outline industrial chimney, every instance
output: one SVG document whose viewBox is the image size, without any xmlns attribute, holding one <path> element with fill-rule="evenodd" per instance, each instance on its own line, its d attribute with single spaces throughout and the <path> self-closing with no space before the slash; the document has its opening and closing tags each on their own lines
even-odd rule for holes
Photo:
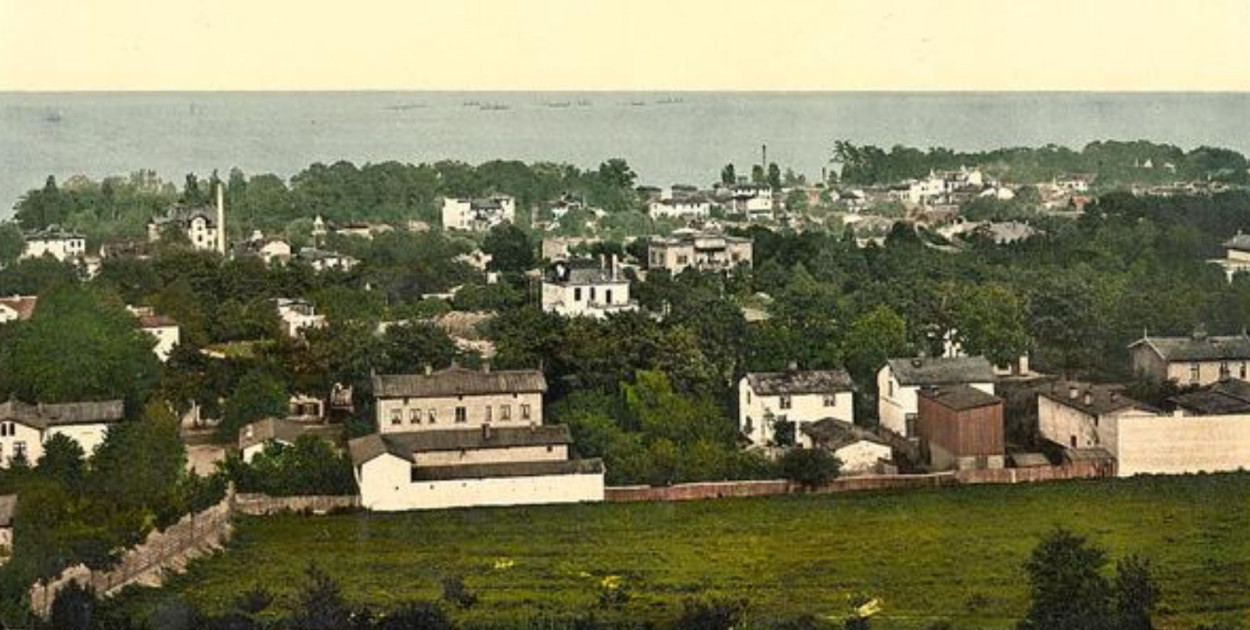
<svg viewBox="0 0 1250 630">
<path fill-rule="evenodd" d="M 226 251 L 226 237 L 224 221 L 224 183 L 218 182 L 216 189 L 216 206 L 217 240 L 217 249 L 220 254 L 224 255 Z"/>
</svg>

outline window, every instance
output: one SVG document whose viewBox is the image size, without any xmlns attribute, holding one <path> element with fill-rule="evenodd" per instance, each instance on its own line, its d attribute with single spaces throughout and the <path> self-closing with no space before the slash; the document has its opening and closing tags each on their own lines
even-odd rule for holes
<svg viewBox="0 0 1250 630">
<path fill-rule="evenodd" d="M 402 423 L 402 409 L 391 409 L 391 425 L 398 425 Z"/>
<path fill-rule="evenodd" d="M 743 432 L 749 435 L 754 432 L 754 427 L 752 418 L 749 416 L 747 416 L 744 423 Z"/>
<path fill-rule="evenodd" d="M 893 379 L 889 379 L 887 390 L 888 392 L 887 396 L 891 398 L 894 396 L 894 383 Z"/>
<path fill-rule="evenodd" d="M 531 406 L 528 404 L 523 404 L 520 406 L 521 414 L 521 419 L 527 421 L 531 419 Z"/>
<path fill-rule="evenodd" d="M 435 424 L 437 420 L 437 410 L 432 408 L 428 410 L 427 417 L 427 422 L 430 424 Z"/>
<path fill-rule="evenodd" d="M 1199 382 L 1200 378 L 1200 364 L 1196 362 L 1190 364 L 1190 382 L 1195 383 Z"/>
<path fill-rule="evenodd" d="M 553 452 L 554 448 L 554 446 L 549 444 L 546 447 L 547 452 L 549 453 Z"/>
<path fill-rule="evenodd" d="M 1073 436 L 1070 436 L 1070 443 L 1072 448 L 1076 448 L 1077 446 L 1077 438 L 1075 435 L 1071 435 Z"/>
<path fill-rule="evenodd" d="M 421 409 L 416 408 L 411 410 L 410 409 L 409 418 L 411 424 L 420 424 L 422 415 Z"/>
<path fill-rule="evenodd" d="M 14 443 L 14 457 L 25 457 L 26 453 L 26 443 L 23 441 L 18 441 Z"/>
<path fill-rule="evenodd" d="M 749 389 L 746 391 L 745 400 L 746 398 L 746 403 L 749 404 L 751 403 L 751 392 Z"/>
<path fill-rule="evenodd" d="M 1220 378 L 1223 379 L 1228 377 L 1232 374 L 1228 363 L 1226 361 L 1220 363 L 1219 374 Z"/>
<path fill-rule="evenodd" d="M 590 301 L 594 301 L 596 298 L 596 287 L 591 286 L 589 290 L 589 297 Z"/>
<path fill-rule="evenodd" d="M 462 406 L 455 407 L 455 423 L 467 423 L 467 413 L 466 408 Z"/>
<path fill-rule="evenodd" d="M 504 404 L 500 406 L 501 411 L 500 415 L 501 417 L 501 421 L 511 421 L 511 406 L 507 404 Z"/>
<path fill-rule="evenodd" d="M 574 301 L 581 301 L 582 297 L 582 291 L 580 287 L 574 287 Z"/>
<path fill-rule="evenodd" d="M 484 422 L 489 423 L 492 421 L 493 411 L 493 406 L 487 405 L 484 410 Z"/>
<path fill-rule="evenodd" d="M 835 407 L 837 404 L 837 395 L 824 395 L 823 398 L 823 407 Z"/>
<path fill-rule="evenodd" d="M 1245 362 L 1241 362 L 1239 370 L 1239 378 L 1243 379 L 1243 380 L 1247 378 L 1247 365 Z"/>
<path fill-rule="evenodd" d="M 6 422 L 4 423 L 0 423 L 0 437 L 6 437 L 10 435 L 9 428 L 10 423 Z"/>
<path fill-rule="evenodd" d="M 605 295 L 604 302 L 607 304 L 612 304 L 612 289 L 605 289 Z"/>
<path fill-rule="evenodd" d="M 792 409 L 792 401 L 791 397 L 787 395 L 780 396 L 780 409 Z"/>
</svg>

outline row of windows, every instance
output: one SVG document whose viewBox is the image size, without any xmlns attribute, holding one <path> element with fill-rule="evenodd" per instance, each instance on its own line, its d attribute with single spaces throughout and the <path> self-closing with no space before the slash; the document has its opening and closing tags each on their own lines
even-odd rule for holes
<svg viewBox="0 0 1250 630">
<path fill-rule="evenodd" d="M 578 302 L 582 301 L 582 288 L 578 287 L 574 287 L 574 301 Z M 612 289 L 605 289 L 605 303 L 612 303 Z M 589 287 L 589 299 L 593 302 L 596 298 L 596 287 Z"/>
<path fill-rule="evenodd" d="M 414 408 L 409 410 L 408 417 L 409 424 L 420 425 L 424 419 L 425 423 L 430 425 L 437 424 L 438 418 L 437 409 L 432 408 L 425 410 L 424 416 L 422 408 Z M 467 407 L 457 406 L 454 411 L 454 423 L 461 424 L 468 422 Z M 499 405 L 499 421 L 512 421 L 512 406 L 508 404 Z M 404 419 L 403 414 L 403 409 L 391 409 L 390 416 L 390 425 L 401 425 Z M 532 417 L 531 404 L 520 404 L 520 420 L 529 421 Z M 493 421 L 494 409 L 491 405 L 483 408 L 483 423 L 489 423 Z"/>
<path fill-rule="evenodd" d="M 833 407 L 837 406 L 837 396 L 836 395 L 824 395 L 822 398 L 822 407 Z M 791 395 L 782 395 L 779 399 L 779 405 L 781 409 L 791 409 L 793 403 Z M 751 394 L 749 390 L 746 394 L 746 403 L 751 404 Z"/>
<path fill-rule="evenodd" d="M 1200 380 L 1200 364 L 1196 362 L 1190 363 L 1190 381 L 1197 384 Z M 1231 376 L 1232 372 L 1228 362 L 1221 362 L 1219 370 L 1220 378 L 1226 378 Z M 1238 377 L 1244 381 L 1247 377 L 1247 363 L 1243 362 L 1239 364 Z"/>
<path fill-rule="evenodd" d="M 7 437 L 16 435 L 16 426 L 14 422 L 0 422 L 0 437 Z"/>
</svg>

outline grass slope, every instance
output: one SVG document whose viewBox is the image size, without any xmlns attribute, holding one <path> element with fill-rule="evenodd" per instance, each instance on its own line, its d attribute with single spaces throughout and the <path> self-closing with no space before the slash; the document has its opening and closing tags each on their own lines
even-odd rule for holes
<svg viewBox="0 0 1250 630">
<path fill-rule="evenodd" d="M 1029 594 L 1022 564 L 1041 535 L 1056 526 L 1069 528 L 1109 550 L 1112 560 L 1134 552 L 1152 559 L 1164 592 L 1157 628 L 1189 628 L 1216 621 L 1245 624 L 1250 618 L 1250 473 L 1210 476 L 1060 483 L 1026 486 L 985 486 L 915 492 L 767 498 L 667 504 L 612 504 L 464 510 L 409 514 L 243 518 L 229 552 L 198 562 L 160 591 L 135 594 L 134 605 L 146 608 L 174 593 L 213 612 L 225 609 L 235 594 L 257 582 L 280 594 L 292 593 L 311 559 L 339 579 L 351 601 L 384 607 L 415 598 L 437 599 L 443 575 L 461 575 L 482 600 L 475 608 L 455 615 L 466 624 L 506 627 L 536 617 L 567 617 L 596 607 L 598 580 L 607 575 L 621 575 L 634 595 L 620 615 L 630 619 L 666 619 L 692 596 L 748 597 L 753 617 L 760 620 L 843 611 L 852 593 L 879 597 L 883 606 L 873 628 L 922 628 L 942 618 L 958 627 L 1009 628 L 1024 612 Z M 279 596 L 279 609 L 290 599 Z"/>
</svg>

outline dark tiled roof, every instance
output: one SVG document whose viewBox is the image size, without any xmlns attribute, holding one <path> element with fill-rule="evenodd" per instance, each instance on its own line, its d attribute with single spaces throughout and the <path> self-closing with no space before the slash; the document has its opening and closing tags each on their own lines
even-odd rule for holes
<svg viewBox="0 0 1250 630">
<path fill-rule="evenodd" d="M 123 402 L 119 400 L 109 401 L 50 404 L 40 404 L 34 405 L 11 399 L 0 405 L 0 420 L 10 420 L 39 429 L 45 429 L 52 426 L 58 426 L 82 424 L 109 423 L 122 420 L 124 413 Z"/>
<path fill-rule="evenodd" d="M 901 386 L 947 385 L 952 384 L 990 382 L 994 381 L 993 367 L 987 359 L 981 356 L 972 357 L 908 358 L 888 359 L 887 363 Z"/>
<path fill-rule="evenodd" d="M 532 446 L 571 444 L 571 439 L 568 427 L 563 425 L 544 425 L 529 427 L 491 427 L 489 439 L 482 428 L 441 430 L 431 430 L 384 434 L 384 439 L 393 442 L 396 448 L 402 448 L 406 453 L 470 450 Z"/>
<path fill-rule="evenodd" d="M 1161 357 L 1168 362 L 1183 361 L 1250 360 L 1250 336 L 1244 334 L 1225 336 L 1210 336 L 1197 334 L 1186 337 L 1156 337 L 1146 336 L 1130 345 L 1130 349 L 1144 344 L 1154 350 Z"/>
<path fill-rule="evenodd" d="M 35 230 L 24 232 L 24 236 L 25 240 L 57 240 L 80 239 L 86 238 L 82 234 L 64 229 L 58 225 L 52 224 L 40 230 Z"/>
<path fill-rule="evenodd" d="M 197 207 L 179 206 L 172 207 L 162 216 L 155 216 L 150 219 L 150 223 L 161 225 L 172 222 L 180 224 L 186 224 L 196 217 L 205 219 L 208 227 L 214 227 L 216 223 L 216 207 L 206 205 Z"/>
<path fill-rule="evenodd" d="M 413 467 L 411 474 L 411 481 L 426 481 L 515 477 L 580 474 L 601 474 L 604 470 L 601 459 L 588 459 L 586 460 L 560 460 L 443 466 L 429 467 Z"/>
<path fill-rule="evenodd" d="M 1123 387 L 1115 384 L 1084 384 L 1075 382 L 1055 381 L 1048 389 L 1044 389 L 1040 394 L 1058 403 L 1091 415 L 1101 415 L 1125 409 L 1137 409 L 1153 413 L 1159 411 L 1153 407 L 1122 395 Z M 1071 398 L 1071 390 L 1074 386 L 1078 393 L 1075 399 Z M 1088 392 L 1090 401 L 1087 405 L 1085 401 Z"/>
<path fill-rule="evenodd" d="M 351 440 L 348 444 L 348 451 L 354 466 L 359 466 L 383 454 L 390 454 L 410 462 L 412 461 L 411 452 L 404 449 L 402 445 L 398 444 L 393 440 L 384 439 L 381 435 L 375 433 Z"/>
<path fill-rule="evenodd" d="M 757 395 L 766 396 L 788 394 L 805 394 L 832 393 L 852 391 L 854 386 L 851 377 L 844 369 L 817 371 L 793 371 L 766 373 L 748 373 L 746 377 L 751 388 Z"/>
<path fill-rule="evenodd" d="M 879 444 L 887 444 L 881 438 L 870 432 L 843 420 L 832 418 L 825 418 L 815 422 L 803 424 L 801 431 L 811 437 L 816 445 L 835 450 L 860 441 L 868 441 Z"/>
<path fill-rule="evenodd" d="M 1178 406 L 1201 415 L 1212 415 L 1242 413 L 1250 412 L 1250 383 L 1236 379 L 1227 378 L 1200 390 L 1174 396 L 1170 400 Z"/>
<path fill-rule="evenodd" d="M 454 367 L 429 374 L 375 375 L 373 379 L 374 395 L 379 398 L 414 397 L 431 397 L 509 393 L 546 392 L 547 386 L 543 372 L 535 370 L 495 371 L 487 372 Z"/>
<path fill-rule="evenodd" d="M 918 391 L 918 395 L 924 397 L 952 410 L 960 411 L 983 407 L 1002 403 L 1002 399 L 967 385 L 956 385 L 943 387 L 925 388 Z"/>
<path fill-rule="evenodd" d="M 240 428 L 238 441 L 240 450 L 253 445 L 265 443 L 272 440 L 292 445 L 305 431 L 305 426 L 299 423 L 285 419 L 273 418 L 266 418 Z M 251 434 L 247 433 L 251 428 Z"/>
</svg>

